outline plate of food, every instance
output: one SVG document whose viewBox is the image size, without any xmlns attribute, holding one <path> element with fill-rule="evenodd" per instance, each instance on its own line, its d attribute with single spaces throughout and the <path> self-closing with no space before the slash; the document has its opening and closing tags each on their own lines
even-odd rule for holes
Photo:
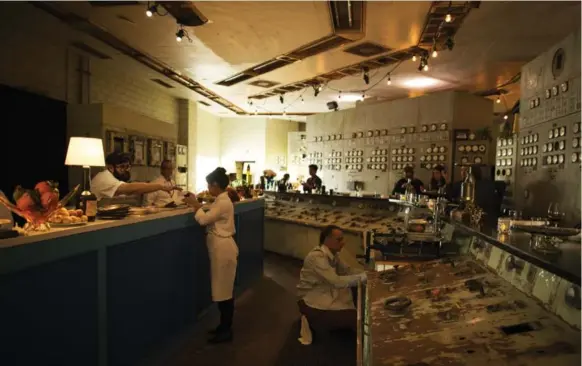
<svg viewBox="0 0 582 366">
<path fill-rule="evenodd" d="M 87 225 L 88 220 L 87 216 L 84 215 L 82 210 L 78 209 L 74 209 L 70 210 L 65 208 L 60 208 L 50 217 L 48 221 L 52 227 L 67 227 Z"/>
</svg>

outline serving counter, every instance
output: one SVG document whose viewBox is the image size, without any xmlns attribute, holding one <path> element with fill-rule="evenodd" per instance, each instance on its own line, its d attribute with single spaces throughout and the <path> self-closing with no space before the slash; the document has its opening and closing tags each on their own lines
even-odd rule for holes
<svg viewBox="0 0 582 366">
<path fill-rule="evenodd" d="M 0 365 L 84 365 L 127 365 L 138 361 L 148 349 L 196 320 L 211 303 L 210 292 L 209 263 L 203 228 L 195 222 L 191 209 L 176 209 L 146 216 L 132 217 L 116 221 L 99 221 L 80 227 L 64 229 L 54 229 L 47 233 L 8 239 L 0 241 Z M 239 260 L 234 291 L 241 292 L 263 275 L 263 238 L 264 200 L 249 200 L 235 204 L 236 241 L 239 247 Z"/>
</svg>

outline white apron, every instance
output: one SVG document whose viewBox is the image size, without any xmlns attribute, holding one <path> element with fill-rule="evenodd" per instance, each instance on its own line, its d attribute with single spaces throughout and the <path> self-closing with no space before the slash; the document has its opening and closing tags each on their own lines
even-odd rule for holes
<svg viewBox="0 0 582 366">
<path fill-rule="evenodd" d="M 212 300 L 215 302 L 228 300 L 233 297 L 233 292 L 237 266 L 238 248 L 232 237 L 221 237 L 209 231 L 206 237 L 206 241 L 209 255 L 210 263 L 211 278 Z"/>
</svg>

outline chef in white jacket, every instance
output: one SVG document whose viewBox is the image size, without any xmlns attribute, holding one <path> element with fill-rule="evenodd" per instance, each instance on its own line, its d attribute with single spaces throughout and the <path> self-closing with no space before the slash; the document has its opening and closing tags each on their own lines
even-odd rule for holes
<svg viewBox="0 0 582 366">
<path fill-rule="evenodd" d="M 226 190 L 229 183 L 229 179 L 224 168 L 218 167 L 206 177 L 209 193 L 216 199 L 205 211 L 192 192 L 186 195 L 184 202 L 194 208 L 195 218 L 199 224 L 207 227 L 207 233 L 206 242 L 208 249 L 211 271 L 211 280 L 212 300 L 217 302 L 220 312 L 220 325 L 210 333 L 214 335 L 208 342 L 213 343 L 231 342 L 233 336 L 232 331 L 232 324 L 234 309 L 233 291 L 238 259 L 238 248 L 233 238 L 235 233 L 234 214 L 234 207 Z"/>
</svg>

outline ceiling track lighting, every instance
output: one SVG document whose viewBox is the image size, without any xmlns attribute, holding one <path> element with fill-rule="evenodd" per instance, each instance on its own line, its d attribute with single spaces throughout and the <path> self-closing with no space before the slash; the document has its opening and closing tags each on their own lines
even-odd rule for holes
<svg viewBox="0 0 582 366">
<path fill-rule="evenodd" d="M 283 104 L 284 104 L 284 96 L 282 93 L 279 98 L 280 103 Z"/>
<path fill-rule="evenodd" d="M 314 97 L 317 97 L 322 89 L 322 86 L 320 85 L 313 85 L 312 87 L 314 91 Z"/>
<path fill-rule="evenodd" d="M 392 84 L 391 80 L 391 76 L 392 75 L 388 74 L 387 83 L 387 85 L 391 85 Z"/>
<path fill-rule="evenodd" d="M 427 56 L 423 56 L 420 61 L 418 69 L 420 71 L 425 71 L 425 72 L 429 70 L 428 62 L 428 58 Z"/>
<path fill-rule="evenodd" d="M 145 12 L 147 17 L 150 18 L 154 16 L 155 15 L 160 16 L 164 16 L 168 15 L 168 14 L 167 10 L 165 13 L 160 12 L 160 5 L 155 2 L 148 2 L 147 5 L 146 12 Z"/>
<path fill-rule="evenodd" d="M 417 58 L 417 56 L 415 55 L 412 56 L 412 61 L 415 62 L 416 62 Z"/>
<path fill-rule="evenodd" d="M 504 115 L 503 119 L 506 120 L 508 119 L 508 115 L 506 115 L 508 114 Z"/>
<path fill-rule="evenodd" d="M 367 67 L 363 67 L 363 79 L 366 85 L 369 85 L 370 80 L 368 72 L 369 72 L 369 69 Z"/>
<path fill-rule="evenodd" d="M 501 103 L 501 98 L 499 95 L 496 100 L 496 103 L 499 104 Z"/>
<path fill-rule="evenodd" d="M 452 2 L 449 2 L 449 4 L 447 12 L 445 16 L 445 21 L 446 23 L 450 23 L 452 22 L 452 18 L 451 11 Z"/>
<path fill-rule="evenodd" d="M 185 38 L 190 42 L 192 42 L 192 40 L 189 36 L 188 32 L 183 28 L 183 25 L 179 24 L 179 28 L 175 35 L 176 37 L 176 41 L 179 42 L 180 42 Z"/>
<path fill-rule="evenodd" d="M 455 45 L 453 38 L 449 35 L 446 40 L 444 44 L 445 44 L 446 48 L 450 51 L 452 51 Z"/>
<path fill-rule="evenodd" d="M 340 100 L 341 98 L 341 90 L 338 94 L 338 95 L 337 99 Z"/>
</svg>

